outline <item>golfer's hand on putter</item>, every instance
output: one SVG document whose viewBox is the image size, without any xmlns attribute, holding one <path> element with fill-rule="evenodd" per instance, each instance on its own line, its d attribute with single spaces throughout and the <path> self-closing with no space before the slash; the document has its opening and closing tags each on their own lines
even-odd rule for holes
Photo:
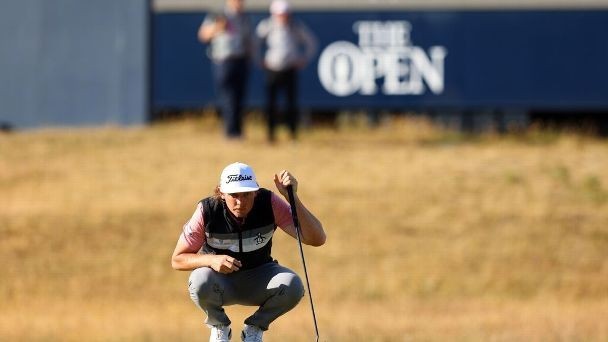
<svg viewBox="0 0 608 342">
<path fill-rule="evenodd" d="M 216 255 L 211 264 L 211 268 L 217 272 L 225 274 L 228 274 L 239 270 L 242 265 L 240 261 L 230 256 L 226 255 Z"/>
<path fill-rule="evenodd" d="M 275 174 L 274 179 L 275 184 L 279 192 L 286 198 L 288 198 L 287 188 L 290 184 L 295 195 L 297 191 L 297 187 L 298 183 L 294 176 L 286 170 L 283 170 L 277 174 Z"/>
</svg>

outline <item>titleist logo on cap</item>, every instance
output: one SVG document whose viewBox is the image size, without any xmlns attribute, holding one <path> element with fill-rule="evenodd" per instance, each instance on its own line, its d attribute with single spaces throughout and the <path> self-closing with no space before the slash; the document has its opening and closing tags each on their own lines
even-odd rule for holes
<svg viewBox="0 0 608 342">
<path fill-rule="evenodd" d="M 227 181 L 224 183 L 228 184 L 232 182 L 234 182 L 252 180 L 252 176 L 250 175 L 246 175 L 235 174 L 231 175 L 227 175 Z"/>
</svg>

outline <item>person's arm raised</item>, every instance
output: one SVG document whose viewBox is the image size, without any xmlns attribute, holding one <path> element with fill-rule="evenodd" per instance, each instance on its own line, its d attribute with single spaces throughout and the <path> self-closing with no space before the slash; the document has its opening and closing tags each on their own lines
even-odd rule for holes
<svg viewBox="0 0 608 342">
<path fill-rule="evenodd" d="M 296 210 L 299 223 L 300 223 L 302 243 L 313 246 L 322 246 L 326 241 L 326 235 L 322 224 L 311 211 L 307 209 L 307 208 L 300 199 L 297 193 L 298 181 L 288 171 L 284 170 L 277 174 L 275 174 L 274 181 L 278 190 L 286 199 L 289 203 L 289 196 L 287 187 L 291 185 L 292 189 L 296 208 L 291 208 L 291 210 Z M 297 239 L 297 232 L 295 226 L 293 225 L 283 228 L 287 233 Z"/>
</svg>

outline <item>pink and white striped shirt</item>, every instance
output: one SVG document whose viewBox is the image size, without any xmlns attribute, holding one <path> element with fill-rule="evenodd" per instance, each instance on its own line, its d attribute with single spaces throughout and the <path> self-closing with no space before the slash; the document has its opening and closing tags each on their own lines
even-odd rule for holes
<svg viewBox="0 0 608 342">
<path fill-rule="evenodd" d="M 184 241 L 190 246 L 190 250 L 199 250 L 204 244 L 206 239 L 204 226 L 205 227 L 202 203 L 199 202 L 196 209 L 188 222 L 183 227 L 183 231 L 180 237 L 180 241 Z M 271 203 L 276 226 L 282 229 L 294 224 L 291 214 L 291 209 L 289 204 L 273 192 L 271 195 Z"/>
</svg>

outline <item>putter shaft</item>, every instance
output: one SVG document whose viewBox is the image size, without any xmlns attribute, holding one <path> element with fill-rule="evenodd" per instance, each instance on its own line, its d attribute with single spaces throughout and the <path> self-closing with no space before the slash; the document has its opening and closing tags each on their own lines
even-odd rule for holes
<svg viewBox="0 0 608 342">
<path fill-rule="evenodd" d="M 291 208 L 292 216 L 296 232 L 298 244 L 304 270 L 307 288 L 308 288 L 309 298 L 313 319 L 316 336 L 316 341 L 319 342 L 319 334 L 317 322 L 316 318 L 311 290 L 304 256 L 302 243 L 301 238 L 301 230 L 297 214 L 295 199 L 292 186 L 290 184 L 287 188 L 289 200 Z"/>
</svg>

